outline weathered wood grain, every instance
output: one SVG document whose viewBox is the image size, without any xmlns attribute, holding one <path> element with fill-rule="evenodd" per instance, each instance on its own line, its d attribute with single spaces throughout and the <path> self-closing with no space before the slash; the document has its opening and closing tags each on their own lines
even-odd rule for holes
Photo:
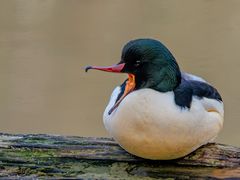
<svg viewBox="0 0 240 180">
<path fill-rule="evenodd" d="M 129 154 L 120 147 L 112 139 L 108 138 L 80 137 L 71 137 L 40 134 L 14 135 L 0 133 L 0 178 L 5 179 L 15 179 L 21 177 L 28 179 L 42 178 L 63 179 L 75 178 L 84 179 L 135 179 L 142 178 L 147 179 L 164 178 L 191 179 L 195 178 L 202 179 L 208 178 L 212 179 L 225 178 L 240 178 L 240 148 L 227 145 L 211 143 L 204 146 L 187 156 L 180 159 L 169 161 L 154 161 L 142 159 Z"/>
</svg>

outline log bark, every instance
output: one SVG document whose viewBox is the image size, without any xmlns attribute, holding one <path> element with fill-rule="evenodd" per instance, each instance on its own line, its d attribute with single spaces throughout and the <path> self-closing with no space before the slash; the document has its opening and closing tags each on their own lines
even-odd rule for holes
<svg viewBox="0 0 240 180">
<path fill-rule="evenodd" d="M 136 179 L 140 178 L 147 179 L 163 178 L 184 179 L 199 179 L 240 178 L 240 148 L 222 144 L 210 143 L 203 146 L 187 156 L 179 159 L 168 161 L 155 161 L 143 159 L 129 154 L 125 151 L 113 140 L 109 138 L 80 137 L 70 136 L 63 136 L 39 134 L 27 134 L 17 135 L 0 133 L 0 179 L 19 179 L 17 178 L 36 179 L 40 178 L 63 179 L 75 178 L 82 179 Z"/>
</svg>

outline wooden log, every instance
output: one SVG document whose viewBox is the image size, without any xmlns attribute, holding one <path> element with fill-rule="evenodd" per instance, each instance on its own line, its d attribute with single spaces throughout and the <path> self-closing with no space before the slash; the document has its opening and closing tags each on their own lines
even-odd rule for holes
<svg viewBox="0 0 240 180">
<path fill-rule="evenodd" d="M 240 148 L 222 144 L 210 143 L 200 148 L 186 157 L 175 160 L 167 161 L 155 161 L 139 158 L 129 154 L 120 147 L 112 139 L 108 138 L 81 137 L 38 134 L 17 135 L 0 133 L 0 179 L 15 179 L 21 177 L 32 179 L 38 178 L 67 179 L 71 178 L 88 179 L 132 179 L 143 178 L 148 179 L 163 178 L 192 179 L 197 178 L 202 179 L 209 178 L 213 179 L 224 178 L 240 178 Z"/>
</svg>

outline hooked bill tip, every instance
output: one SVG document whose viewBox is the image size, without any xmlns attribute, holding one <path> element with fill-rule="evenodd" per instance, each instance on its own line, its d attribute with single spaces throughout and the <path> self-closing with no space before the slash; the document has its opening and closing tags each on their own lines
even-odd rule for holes
<svg viewBox="0 0 240 180">
<path fill-rule="evenodd" d="M 86 66 L 85 68 L 85 72 L 88 72 L 89 69 L 92 69 L 92 66 Z"/>
</svg>

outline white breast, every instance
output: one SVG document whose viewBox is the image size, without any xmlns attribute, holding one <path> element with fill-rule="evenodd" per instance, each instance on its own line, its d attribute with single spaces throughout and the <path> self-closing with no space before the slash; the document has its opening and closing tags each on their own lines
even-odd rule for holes
<svg viewBox="0 0 240 180">
<path fill-rule="evenodd" d="M 108 112 L 115 102 L 120 90 L 118 86 L 113 92 L 109 103 L 104 113 L 104 125 L 110 134 L 124 149 L 133 154 L 144 158 L 153 159 L 175 159 L 186 155 L 216 137 L 218 133 L 221 129 L 223 124 L 223 104 L 215 100 L 206 98 L 200 99 L 194 96 L 190 109 L 182 109 L 174 103 L 174 92 L 161 93 L 151 89 L 142 89 L 131 93 L 125 97 L 116 110 L 109 115 Z M 209 109 L 214 109 L 215 111 L 208 112 Z"/>
</svg>

